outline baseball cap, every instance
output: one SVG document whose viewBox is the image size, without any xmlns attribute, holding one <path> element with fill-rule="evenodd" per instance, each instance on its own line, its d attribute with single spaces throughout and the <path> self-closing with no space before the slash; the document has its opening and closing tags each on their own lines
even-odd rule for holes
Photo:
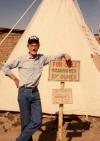
<svg viewBox="0 0 100 141">
<path fill-rule="evenodd" d="M 30 38 L 29 36 L 28 43 L 28 44 L 35 43 L 39 44 L 39 38 L 36 36 L 31 36 Z"/>
</svg>

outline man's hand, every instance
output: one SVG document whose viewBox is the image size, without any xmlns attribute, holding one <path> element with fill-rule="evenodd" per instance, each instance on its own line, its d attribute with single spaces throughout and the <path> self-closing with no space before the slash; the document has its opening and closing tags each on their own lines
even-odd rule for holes
<svg viewBox="0 0 100 141">
<path fill-rule="evenodd" d="M 19 79 L 15 78 L 13 80 L 17 88 L 18 88 L 19 84 Z"/>
<path fill-rule="evenodd" d="M 62 54 L 62 59 L 64 57 L 66 61 L 71 60 L 71 56 L 70 56 L 67 54 Z"/>
<path fill-rule="evenodd" d="M 62 59 L 64 57 L 66 61 L 68 67 L 70 68 L 72 65 L 71 56 L 70 56 L 67 54 L 62 54 Z"/>
<path fill-rule="evenodd" d="M 8 74 L 7 76 L 14 81 L 15 84 L 18 89 L 19 83 L 19 79 L 13 74 Z"/>
</svg>

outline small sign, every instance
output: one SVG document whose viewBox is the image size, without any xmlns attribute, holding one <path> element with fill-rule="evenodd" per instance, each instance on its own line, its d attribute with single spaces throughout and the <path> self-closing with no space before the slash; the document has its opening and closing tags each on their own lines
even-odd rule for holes
<svg viewBox="0 0 100 141">
<path fill-rule="evenodd" d="M 73 103 L 72 100 L 72 89 L 70 88 L 68 89 L 53 89 L 52 92 L 53 96 L 52 94 L 53 98 L 53 104 L 72 104 Z"/>
<path fill-rule="evenodd" d="M 79 76 L 80 70 L 80 61 L 72 61 L 72 67 L 69 68 L 67 65 L 66 61 L 58 60 L 52 60 L 50 61 L 49 70 L 49 76 L 48 80 L 53 81 L 79 81 L 80 77 L 79 78 L 80 74 Z"/>
</svg>

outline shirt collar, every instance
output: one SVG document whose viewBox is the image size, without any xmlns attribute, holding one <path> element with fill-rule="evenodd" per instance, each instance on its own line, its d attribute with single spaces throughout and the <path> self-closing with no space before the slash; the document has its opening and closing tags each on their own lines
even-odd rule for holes
<svg viewBox="0 0 100 141">
<path fill-rule="evenodd" d="M 38 53 L 37 56 L 34 58 L 28 53 L 27 56 L 28 59 L 35 59 L 34 60 L 38 58 Z"/>
</svg>

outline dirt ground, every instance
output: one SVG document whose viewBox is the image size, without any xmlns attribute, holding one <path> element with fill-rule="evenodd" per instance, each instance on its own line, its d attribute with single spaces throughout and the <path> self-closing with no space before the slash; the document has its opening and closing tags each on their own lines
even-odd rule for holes
<svg viewBox="0 0 100 141">
<path fill-rule="evenodd" d="M 79 116 L 72 115 L 64 117 L 63 132 L 63 141 L 100 141 L 100 118 L 96 117 L 91 117 L 89 116 L 87 120 L 85 116 Z M 20 134 L 20 115 L 19 113 L 1 112 L 0 115 L 0 141 L 15 141 L 16 137 Z M 59 141 L 58 138 L 58 117 L 53 115 L 45 115 L 43 114 L 42 122 L 42 126 L 41 127 L 33 136 L 34 141 Z"/>
</svg>

